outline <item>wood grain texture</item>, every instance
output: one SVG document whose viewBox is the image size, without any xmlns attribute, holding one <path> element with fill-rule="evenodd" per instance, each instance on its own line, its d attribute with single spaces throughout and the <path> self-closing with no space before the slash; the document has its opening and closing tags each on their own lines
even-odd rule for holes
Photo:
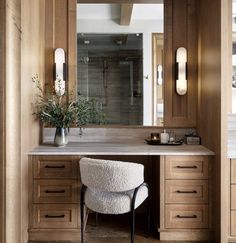
<svg viewBox="0 0 236 243">
<path fill-rule="evenodd" d="M 19 210 L 21 203 L 21 125 L 20 121 L 21 117 L 21 93 L 19 92 L 21 89 L 21 10 L 20 1 L 14 0 L 6 0 L 6 20 L 5 24 L 6 32 L 5 38 L 6 43 L 5 74 L 6 74 L 4 82 L 5 82 L 5 124 L 4 133 L 6 137 L 5 144 L 5 151 L 6 155 L 5 159 L 6 171 L 6 191 L 5 200 L 6 204 L 5 213 L 6 220 L 5 224 L 6 234 L 6 243 L 18 243 L 21 238 L 21 210 Z"/>
<path fill-rule="evenodd" d="M 21 225 L 17 226 L 21 229 L 21 243 L 27 242 L 28 238 L 28 172 L 28 157 L 26 151 L 38 145 L 40 141 L 40 126 L 39 124 L 32 115 L 32 103 L 34 102 L 36 89 L 32 81 L 32 77 L 37 73 L 40 79 L 44 84 L 44 57 L 45 51 L 44 32 L 45 0 L 22 0 L 21 4 L 21 75 L 20 90 L 21 100 L 20 104 L 21 108 L 21 117 L 19 122 L 21 125 L 21 138 L 19 142 L 21 149 L 21 156 L 19 157 L 21 170 L 16 172 L 21 175 Z M 14 166 L 18 164 L 15 159 Z M 19 204 L 17 209 L 19 212 Z M 18 238 L 18 243 L 20 242 Z"/>
<path fill-rule="evenodd" d="M 45 22 L 47 23 L 45 27 L 45 75 L 46 85 L 53 87 L 54 85 L 53 75 L 54 53 L 55 48 L 64 48 L 66 55 L 67 72 L 66 85 L 67 91 L 73 98 L 76 94 L 72 91 L 76 90 L 77 77 L 76 73 L 77 61 L 77 54 L 76 49 L 77 45 L 76 26 L 76 0 L 49 0 L 45 2 L 45 9 L 46 15 Z"/>
<path fill-rule="evenodd" d="M 133 4 L 129 4 L 125 3 L 127 4 L 121 4 L 121 9 L 120 24 L 121 25 L 129 26 L 130 24 L 133 8 Z"/>
<path fill-rule="evenodd" d="M 5 132 L 4 134 L 5 126 L 5 118 L 6 120 L 5 113 L 5 82 L 2 81 L 5 80 L 6 76 L 6 62 L 5 64 L 6 56 L 6 30 L 5 26 L 6 22 L 6 1 L 0 1 L 0 80 L 2 80 L 1 84 L 0 85 L 0 135 L 1 133 L 0 140 L 0 145 L 1 143 L 0 150 L 0 204 L 0 241 L 1 243 L 5 242 L 5 187 L 5 138 Z"/>
<path fill-rule="evenodd" d="M 196 18 L 196 6 L 194 0 L 184 0 L 179 1 L 167 0 L 165 1 L 164 18 L 165 18 L 164 25 L 165 32 L 164 33 L 164 81 L 165 79 L 164 88 L 164 98 L 165 102 L 164 117 L 164 126 L 196 127 L 197 104 L 197 40 L 196 25 L 197 27 Z M 187 48 L 188 75 L 187 80 L 188 90 L 186 95 L 181 96 L 176 93 L 175 62 L 176 50 L 180 47 L 183 47 Z"/>
<path fill-rule="evenodd" d="M 202 0 L 198 2 L 198 31 L 199 77 L 198 82 L 199 86 L 198 107 L 198 132 L 202 139 L 202 144 L 212 149 L 216 154 L 213 164 L 212 177 L 213 175 L 213 206 L 212 211 L 214 212 L 213 217 L 213 225 L 215 232 L 215 242 L 227 242 L 225 231 L 229 232 L 229 218 L 228 220 L 229 210 L 227 205 L 229 201 L 229 182 L 227 186 L 227 181 L 229 181 L 229 175 L 226 174 L 229 172 L 229 164 L 226 158 L 226 147 L 227 143 L 226 138 L 226 134 L 227 130 L 225 120 L 227 121 L 227 106 L 225 102 L 228 98 L 225 92 L 230 81 L 230 72 L 228 72 L 228 61 L 225 60 L 230 58 L 231 54 L 228 49 L 226 29 L 230 29 L 230 25 L 225 22 L 231 15 L 225 15 L 225 7 L 228 6 L 228 1 L 215 0 L 213 4 L 212 0 Z M 222 228 L 224 232 L 221 239 L 221 222 L 223 221 Z M 222 214 L 220 215 L 221 203 L 222 201 Z M 218 178 L 222 178 L 222 188 L 221 185 L 221 180 Z M 218 17 L 222 15 L 222 19 Z M 222 198 L 220 193 L 220 192 L 222 192 Z M 225 56 L 229 55 L 226 59 Z"/>
<path fill-rule="evenodd" d="M 233 138 L 231 137 L 235 135 L 234 131 L 229 137 L 229 130 L 227 131 L 227 127 L 229 124 L 227 120 L 227 114 L 231 113 L 232 91 L 232 0 L 221 0 L 221 140 L 221 203 L 221 222 L 223 222 L 221 225 L 221 242 L 227 241 L 229 239 L 230 225 L 230 187 L 230 162 L 227 156 L 227 139 Z M 236 241 L 236 237 L 234 237 L 234 241 Z M 231 197 L 232 200 L 232 194 Z"/>
<path fill-rule="evenodd" d="M 213 239 L 209 211 L 211 204 L 208 192 L 209 190 L 208 186 L 210 178 L 208 176 L 208 172 L 209 168 L 208 163 L 208 158 L 204 159 L 200 156 L 161 156 L 160 163 L 160 227 L 159 231 L 161 240 L 206 240 Z"/>
</svg>

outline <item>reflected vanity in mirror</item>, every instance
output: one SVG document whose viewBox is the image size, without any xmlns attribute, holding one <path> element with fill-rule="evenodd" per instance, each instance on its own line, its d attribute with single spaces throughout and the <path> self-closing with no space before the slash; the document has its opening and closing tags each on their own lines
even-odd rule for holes
<svg viewBox="0 0 236 243">
<path fill-rule="evenodd" d="M 156 4 L 77 4 L 77 94 L 88 99 L 94 99 L 106 115 L 106 125 L 163 126 L 163 113 L 164 109 L 163 94 L 163 27 L 163 2 Z"/>
</svg>

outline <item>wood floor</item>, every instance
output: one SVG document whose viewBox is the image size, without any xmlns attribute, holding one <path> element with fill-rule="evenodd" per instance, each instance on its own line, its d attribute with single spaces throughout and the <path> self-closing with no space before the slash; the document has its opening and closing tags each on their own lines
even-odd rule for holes
<svg viewBox="0 0 236 243">
<path fill-rule="evenodd" d="M 98 225 L 96 227 L 95 221 L 93 216 L 90 216 L 86 227 L 85 236 L 85 243 L 130 243 L 130 237 L 129 218 L 122 216 L 115 216 L 99 215 Z M 159 241 L 156 236 L 152 235 L 148 235 L 146 230 L 145 225 L 146 224 L 145 219 L 137 217 L 136 224 L 136 228 L 135 243 L 177 243 L 177 241 Z M 77 241 L 59 241 L 58 243 L 80 243 L 80 239 Z M 56 243 L 58 242 L 32 242 L 32 241 L 28 243 Z M 190 243 L 188 242 L 182 242 L 180 243 Z"/>
</svg>

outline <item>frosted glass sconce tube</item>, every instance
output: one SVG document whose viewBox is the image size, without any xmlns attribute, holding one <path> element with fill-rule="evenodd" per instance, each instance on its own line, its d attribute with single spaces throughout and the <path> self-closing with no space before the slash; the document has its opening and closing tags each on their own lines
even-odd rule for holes
<svg viewBox="0 0 236 243">
<path fill-rule="evenodd" d="M 157 68 L 157 83 L 158 85 L 162 85 L 163 81 L 163 69 L 162 65 L 158 65 Z"/>
<path fill-rule="evenodd" d="M 55 91 L 58 96 L 61 96 L 65 94 L 65 89 L 66 71 L 65 55 L 65 51 L 61 48 L 57 48 L 54 52 L 54 73 L 55 87 Z"/>
<path fill-rule="evenodd" d="M 187 52 L 186 48 L 182 47 L 181 47 L 177 49 L 176 56 L 176 90 L 177 94 L 181 95 L 185 95 L 187 92 Z"/>
</svg>

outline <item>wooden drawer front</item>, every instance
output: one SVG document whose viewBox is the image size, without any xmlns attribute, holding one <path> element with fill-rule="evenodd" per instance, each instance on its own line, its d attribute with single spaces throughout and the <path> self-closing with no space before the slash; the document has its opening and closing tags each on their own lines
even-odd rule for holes
<svg viewBox="0 0 236 243">
<path fill-rule="evenodd" d="M 170 228 L 175 229 L 173 228 L 180 229 L 197 229 L 208 228 L 208 206 L 204 205 L 192 205 L 194 206 L 188 205 L 166 205 L 165 208 L 165 224 L 166 228 Z"/>
<path fill-rule="evenodd" d="M 232 236 L 236 236 L 236 211 L 231 211 L 231 234 Z"/>
<path fill-rule="evenodd" d="M 204 180 L 166 180 L 165 183 L 165 202 L 168 203 L 208 203 L 208 181 Z"/>
<path fill-rule="evenodd" d="M 235 183 L 236 185 L 236 159 L 231 159 L 231 183 Z"/>
<path fill-rule="evenodd" d="M 33 168 L 34 178 L 77 178 L 79 174 L 78 171 L 77 161 L 66 159 L 51 157 L 46 157 L 45 155 L 45 158 L 41 157 L 35 157 L 34 163 L 33 164 Z"/>
<path fill-rule="evenodd" d="M 231 185 L 231 210 L 236 210 L 236 185 Z"/>
<path fill-rule="evenodd" d="M 168 179 L 207 179 L 208 177 L 208 163 L 207 156 L 166 156 L 165 165 L 165 178 Z"/>
<path fill-rule="evenodd" d="M 80 186 L 77 180 L 34 180 L 34 185 L 33 202 L 36 203 L 78 203 L 79 197 L 78 197 Z"/>
<path fill-rule="evenodd" d="M 33 228 L 51 229 L 60 228 L 66 229 L 67 228 L 77 228 L 78 226 L 78 204 L 62 204 L 64 205 L 58 204 L 49 204 L 51 205 L 43 204 L 37 204 L 33 205 Z"/>
</svg>

